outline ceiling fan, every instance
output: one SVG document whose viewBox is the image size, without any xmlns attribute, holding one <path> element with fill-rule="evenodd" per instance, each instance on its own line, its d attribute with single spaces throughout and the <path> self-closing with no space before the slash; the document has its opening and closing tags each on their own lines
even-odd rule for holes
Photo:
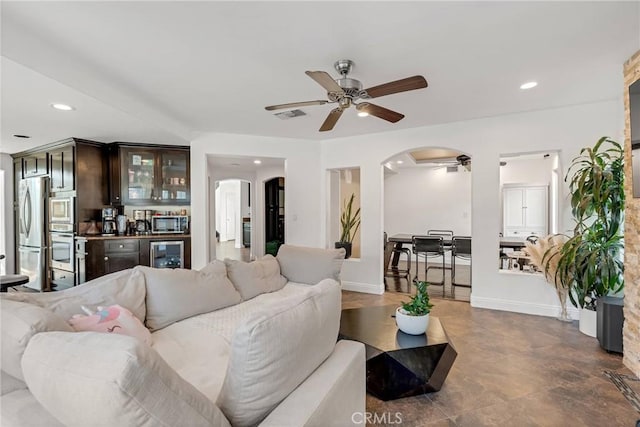
<svg viewBox="0 0 640 427">
<path fill-rule="evenodd" d="M 320 128 L 320 132 L 332 130 L 344 111 L 352 105 L 363 115 L 371 115 L 390 122 L 395 123 L 404 118 L 403 114 L 388 109 L 368 102 L 366 100 L 396 93 L 424 88 L 428 86 L 426 79 L 419 75 L 395 81 L 364 89 L 362 83 L 358 80 L 347 77 L 354 65 L 353 61 L 347 59 L 338 61 L 333 65 L 342 77 L 335 80 L 325 71 L 306 71 L 306 74 L 327 90 L 327 100 L 319 100 L 298 102 L 268 106 L 264 108 L 269 111 L 315 105 L 338 104 L 329 114 Z M 356 103 L 361 98 L 364 102 Z"/>
</svg>

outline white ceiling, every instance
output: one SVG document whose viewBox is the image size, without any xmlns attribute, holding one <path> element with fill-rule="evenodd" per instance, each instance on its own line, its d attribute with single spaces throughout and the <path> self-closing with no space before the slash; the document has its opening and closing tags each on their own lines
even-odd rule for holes
<svg viewBox="0 0 640 427">
<path fill-rule="evenodd" d="M 639 2 L 185 2 L 2 2 L 2 56 L 12 61 L 2 61 L 2 151 L 15 151 L 13 133 L 33 134 L 49 142 L 63 135 L 108 140 L 130 139 L 142 132 L 141 139 L 188 141 L 200 132 L 224 132 L 310 139 L 326 139 L 620 98 L 622 85 L 622 63 L 640 47 Z M 303 107 L 308 116 L 280 121 L 262 107 L 272 104 L 325 98 L 324 90 L 304 74 L 304 70 L 325 70 L 334 75 L 333 61 L 346 57 L 357 62 L 352 76 L 371 86 L 417 74 L 427 77 L 429 88 L 375 99 L 375 103 L 405 114 L 407 118 L 394 125 L 373 117 L 358 118 L 353 110 L 344 114 L 333 132 L 321 133 L 317 131 L 332 106 Z M 42 87 L 56 86 L 51 83 L 35 83 L 12 68 L 19 65 L 34 70 L 33 78 L 58 81 L 56 102 L 81 103 L 75 112 L 77 120 L 51 118 L 47 108 L 52 99 Z M 520 83 L 536 79 L 540 86 L 527 92 L 519 89 Z"/>
</svg>

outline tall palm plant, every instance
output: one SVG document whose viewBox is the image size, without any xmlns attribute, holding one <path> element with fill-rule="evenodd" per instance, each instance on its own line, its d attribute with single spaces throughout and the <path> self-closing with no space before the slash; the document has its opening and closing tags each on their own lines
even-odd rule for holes
<svg viewBox="0 0 640 427">
<path fill-rule="evenodd" d="M 563 283 L 570 283 L 572 291 L 569 296 L 574 306 L 584 308 L 594 308 L 589 302 L 610 293 L 616 293 L 622 290 L 624 285 L 622 256 L 624 247 L 623 233 L 624 215 L 624 179 L 623 164 L 624 152 L 621 145 L 607 137 L 601 137 L 593 148 L 583 148 L 579 156 L 574 159 L 568 171 L 565 181 L 571 176 L 569 183 L 570 188 L 572 213 L 576 223 L 573 236 L 562 247 L 558 264 L 558 272 Z"/>
</svg>

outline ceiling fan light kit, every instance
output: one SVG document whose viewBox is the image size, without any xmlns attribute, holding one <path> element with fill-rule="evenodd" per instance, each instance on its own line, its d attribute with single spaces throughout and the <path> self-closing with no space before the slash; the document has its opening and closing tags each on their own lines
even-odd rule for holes
<svg viewBox="0 0 640 427">
<path fill-rule="evenodd" d="M 326 71 L 306 71 L 306 74 L 326 90 L 328 100 L 307 101 L 274 105 L 265 107 L 267 111 L 308 106 L 329 104 L 338 104 L 330 112 L 320 128 L 321 132 L 332 130 L 344 111 L 353 105 L 361 117 L 371 115 L 395 124 L 402 119 L 405 115 L 368 102 L 355 103 L 359 100 L 366 100 L 392 94 L 424 88 L 428 86 L 426 79 L 422 76 L 415 76 L 364 89 L 362 84 L 359 80 L 348 77 L 355 64 L 349 59 L 335 61 L 334 68 L 342 77 L 334 80 Z"/>
</svg>

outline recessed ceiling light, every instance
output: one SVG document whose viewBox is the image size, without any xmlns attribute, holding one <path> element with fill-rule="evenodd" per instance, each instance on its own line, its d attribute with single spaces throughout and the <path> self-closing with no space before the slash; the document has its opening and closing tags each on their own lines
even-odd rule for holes
<svg viewBox="0 0 640 427">
<path fill-rule="evenodd" d="M 403 161 L 401 160 L 399 160 L 395 163 L 399 164 L 403 164 Z"/>
<path fill-rule="evenodd" d="M 256 159 L 255 161 L 254 159 L 254 164 L 260 164 L 262 163 L 261 160 Z"/>
<path fill-rule="evenodd" d="M 71 106 L 66 104 L 56 103 L 52 103 L 51 106 L 52 108 L 63 111 L 70 111 L 75 110 L 75 108 Z"/>
<path fill-rule="evenodd" d="M 23 139 L 31 138 L 31 137 L 27 135 L 17 134 L 12 135 L 17 138 L 25 138 Z"/>
<path fill-rule="evenodd" d="M 521 85 L 520 88 L 521 89 L 525 90 L 533 88 L 537 86 L 538 84 L 537 82 L 533 81 L 529 82 L 527 82 Z"/>
<path fill-rule="evenodd" d="M 359 112 L 356 114 L 360 117 L 365 117 L 369 116 L 369 113 L 362 111 L 360 112 Z"/>
</svg>

